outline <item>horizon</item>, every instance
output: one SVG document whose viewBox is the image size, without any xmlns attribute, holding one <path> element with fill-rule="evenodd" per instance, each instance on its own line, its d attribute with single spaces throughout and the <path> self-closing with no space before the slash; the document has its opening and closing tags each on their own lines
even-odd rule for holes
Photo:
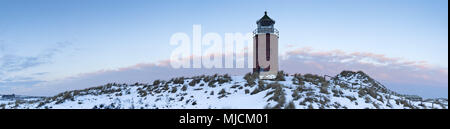
<svg viewBox="0 0 450 129">
<path fill-rule="evenodd" d="M 172 77 L 214 73 L 240 75 L 249 71 L 237 68 L 221 70 L 215 69 L 174 69 L 169 66 L 171 53 L 179 45 L 172 45 L 168 42 L 173 34 L 181 32 L 193 37 L 193 26 L 199 24 L 203 35 L 207 33 L 216 33 L 223 37 L 227 33 L 251 33 L 256 27 L 255 22 L 267 12 L 270 17 L 276 21 L 275 26 L 280 32 L 279 45 L 279 68 L 289 73 L 309 73 L 321 75 L 335 75 L 344 70 L 362 71 L 392 90 L 404 94 L 413 94 L 428 98 L 448 98 L 448 1 L 444 0 L 427 1 L 421 0 L 369 0 L 365 1 L 349 0 L 338 1 L 328 0 L 281 1 L 277 2 L 263 0 L 263 2 L 245 1 L 206 1 L 200 0 L 196 2 L 180 1 L 144 1 L 138 0 L 129 2 L 98 0 L 100 1 L 61 1 L 51 0 L 29 1 L 7 1 L 0 1 L 0 94 L 12 94 L 38 96 L 50 96 L 67 90 L 82 89 L 115 82 L 132 83 L 136 82 L 149 83 L 156 79 L 167 79 Z"/>
</svg>

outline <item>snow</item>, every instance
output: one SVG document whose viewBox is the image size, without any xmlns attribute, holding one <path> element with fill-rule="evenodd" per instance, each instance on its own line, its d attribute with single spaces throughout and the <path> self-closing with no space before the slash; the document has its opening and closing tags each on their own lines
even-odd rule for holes
<svg viewBox="0 0 450 129">
<path fill-rule="evenodd" d="M 424 102 L 408 100 L 401 95 L 389 90 L 386 92 L 376 91 L 376 96 L 375 98 L 368 94 L 362 95 L 358 93 L 361 88 L 365 88 L 372 87 L 378 89 L 386 88 L 378 82 L 371 83 L 372 78 L 358 73 L 354 73 L 349 76 L 336 75 L 335 79 L 326 80 L 329 84 L 327 89 L 329 93 L 321 93 L 320 89 L 323 82 L 315 83 L 308 81 L 304 81 L 302 87 L 312 90 L 299 92 L 297 88 L 301 86 L 293 83 L 294 76 L 285 76 L 285 81 L 280 81 L 264 80 L 264 88 L 255 94 L 251 94 L 254 90 L 258 89 L 258 80 L 255 80 L 256 85 L 250 86 L 246 86 L 247 81 L 241 76 L 231 76 L 231 80 L 223 83 L 215 82 L 213 87 L 208 86 L 208 82 L 205 82 L 203 78 L 193 86 L 188 85 L 194 78 L 185 78 L 181 84 L 176 84 L 170 81 L 158 85 L 146 84 L 130 85 L 122 84 L 118 84 L 107 87 L 81 90 L 75 95 L 75 91 L 69 92 L 69 97 L 59 96 L 44 98 L 35 98 L 16 102 L 13 100 L 0 100 L 0 108 L 11 109 L 84 109 L 100 108 L 115 109 L 254 109 L 273 108 L 279 105 L 283 105 L 278 108 L 284 108 L 289 102 L 293 102 L 297 109 L 319 108 L 332 109 L 412 109 L 430 109 L 435 108 L 442 109 L 448 109 L 448 99 L 440 99 L 433 103 L 429 101 Z M 270 92 L 274 92 L 278 88 L 267 88 L 267 84 L 276 83 L 281 84 L 282 95 L 286 101 L 279 101 L 269 100 L 273 97 L 278 97 L 274 93 L 268 94 Z M 219 75 L 213 79 L 225 78 Z M 296 91 L 299 97 L 292 97 Z M 223 95 L 219 94 L 222 90 L 226 91 Z M 350 87 L 342 87 L 341 84 L 345 84 Z M 185 91 L 181 90 L 183 86 L 187 87 Z M 178 90 L 172 92 L 174 87 Z M 164 88 L 166 83 L 168 89 Z M 337 95 L 333 90 L 339 92 Z M 140 95 L 145 92 L 147 95 Z M 245 93 L 247 89 L 250 93 Z"/>
</svg>

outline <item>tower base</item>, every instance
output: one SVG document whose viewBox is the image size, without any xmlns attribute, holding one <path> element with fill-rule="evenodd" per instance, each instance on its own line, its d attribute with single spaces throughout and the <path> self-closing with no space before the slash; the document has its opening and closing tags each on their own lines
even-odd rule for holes
<svg viewBox="0 0 450 129">
<path fill-rule="evenodd" d="M 275 79 L 277 75 L 277 72 L 260 72 L 259 75 L 259 79 L 263 79 L 261 80 L 267 79 L 265 80 L 271 79 Z"/>
</svg>

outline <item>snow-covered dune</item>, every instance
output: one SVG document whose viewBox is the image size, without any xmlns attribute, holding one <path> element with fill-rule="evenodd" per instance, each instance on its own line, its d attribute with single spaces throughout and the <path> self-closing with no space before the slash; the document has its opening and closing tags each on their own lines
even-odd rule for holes
<svg viewBox="0 0 450 129">
<path fill-rule="evenodd" d="M 79 90 L 69 91 L 61 93 L 53 97 L 42 98 L 29 100 L 20 100 L 0 103 L 0 108 L 7 109 L 108 109 L 220 109 L 261 109 L 265 108 L 290 109 L 376 109 L 448 109 L 448 99 L 433 99 L 423 100 L 420 96 L 402 95 L 388 89 L 383 85 L 362 72 L 344 71 L 333 77 L 326 77 L 309 74 L 302 75 L 300 74 L 289 75 L 279 72 L 276 80 L 258 80 L 256 74 L 248 74 L 244 76 L 215 75 L 209 76 L 183 77 L 176 78 L 166 81 L 157 80 L 150 84 L 118 84 L 112 83 L 102 86 Z"/>
</svg>

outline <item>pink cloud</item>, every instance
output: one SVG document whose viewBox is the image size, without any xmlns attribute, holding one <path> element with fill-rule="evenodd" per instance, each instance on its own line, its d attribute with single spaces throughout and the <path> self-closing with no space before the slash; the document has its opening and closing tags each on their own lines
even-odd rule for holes
<svg viewBox="0 0 450 129">
<path fill-rule="evenodd" d="M 311 48 L 308 47 L 304 48 L 300 48 L 284 53 L 289 58 L 281 62 L 281 68 L 287 71 L 304 72 L 308 72 L 333 75 L 343 70 L 361 70 L 366 72 L 378 79 L 394 82 L 405 83 L 413 83 L 446 84 L 441 86 L 448 87 L 448 68 L 435 67 L 424 61 L 411 61 L 400 58 L 387 57 L 386 55 L 364 52 L 359 52 L 347 53 L 341 50 L 325 51 L 315 51 Z"/>
</svg>

